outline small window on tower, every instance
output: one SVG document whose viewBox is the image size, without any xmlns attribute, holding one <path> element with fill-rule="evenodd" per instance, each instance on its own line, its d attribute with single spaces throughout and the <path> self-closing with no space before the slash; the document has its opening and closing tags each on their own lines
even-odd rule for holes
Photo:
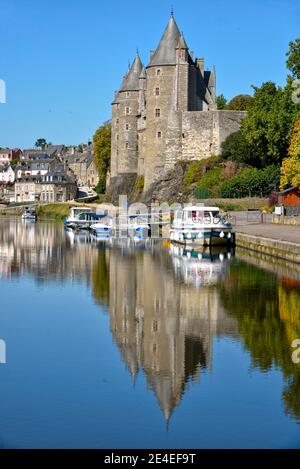
<svg viewBox="0 0 300 469">
<path fill-rule="evenodd" d="M 126 142 L 125 146 L 127 150 L 128 148 L 129 150 L 129 142 Z"/>
<path fill-rule="evenodd" d="M 130 91 L 129 93 L 127 90 L 126 95 L 127 98 L 130 97 Z"/>
<path fill-rule="evenodd" d="M 155 90 L 155 95 L 158 96 L 160 95 L 160 89 L 158 86 Z"/>
<path fill-rule="evenodd" d="M 156 108 L 155 111 L 155 117 L 158 118 L 161 116 L 161 112 L 159 108 Z"/>
<path fill-rule="evenodd" d="M 162 133 L 163 132 L 159 131 L 157 133 L 157 138 L 161 139 L 160 138 L 162 137 Z"/>
<path fill-rule="evenodd" d="M 117 104 L 117 109 L 121 108 L 120 107 L 120 104 L 118 102 Z"/>
<path fill-rule="evenodd" d="M 116 139 L 118 142 L 119 138 L 119 134 L 116 135 Z"/>
<path fill-rule="evenodd" d="M 161 70 L 159 69 L 157 69 L 156 74 L 158 76 L 162 75 L 161 74 Z"/>
<path fill-rule="evenodd" d="M 116 124 L 119 124 L 119 118 L 116 119 Z"/>
<path fill-rule="evenodd" d="M 125 125 L 125 130 L 128 131 L 129 129 L 129 125 L 127 122 Z"/>
<path fill-rule="evenodd" d="M 128 115 L 130 114 L 130 107 L 126 107 L 125 110 L 125 114 Z"/>
</svg>

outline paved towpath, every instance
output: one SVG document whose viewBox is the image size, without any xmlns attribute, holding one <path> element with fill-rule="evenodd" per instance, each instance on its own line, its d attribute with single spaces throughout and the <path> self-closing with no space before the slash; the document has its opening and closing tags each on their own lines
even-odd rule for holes
<svg viewBox="0 0 300 469">
<path fill-rule="evenodd" d="M 295 243 L 300 244 L 300 226 L 283 225 L 279 225 L 270 223 L 250 224 L 241 224 L 237 223 L 237 226 L 233 228 L 237 232 L 243 233 L 247 234 L 266 238 L 270 238 L 278 240 L 291 242 Z"/>
</svg>

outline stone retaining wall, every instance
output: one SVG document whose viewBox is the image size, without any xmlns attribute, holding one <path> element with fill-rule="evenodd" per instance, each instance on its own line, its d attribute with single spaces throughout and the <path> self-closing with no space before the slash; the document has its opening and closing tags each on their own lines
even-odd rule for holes
<svg viewBox="0 0 300 469">
<path fill-rule="evenodd" d="M 236 246 L 248 249 L 282 259 L 294 262 L 300 263 L 300 244 L 295 243 L 271 238 L 267 238 L 236 232 Z"/>
</svg>

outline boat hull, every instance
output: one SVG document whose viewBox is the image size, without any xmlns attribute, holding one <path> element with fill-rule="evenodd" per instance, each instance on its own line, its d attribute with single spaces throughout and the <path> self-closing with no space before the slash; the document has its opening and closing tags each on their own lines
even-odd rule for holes
<svg viewBox="0 0 300 469">
<path fill-rule="evenodd" d="M 209 229 L 197 230 L 190 230 L 172 229 L 170 233 L 170 240 L 173 242 L 189 246 L 204 246 L 221 245 L 234 244 L 235 237 L 230 228 L 217 229 L 211 228 L 213 229 Z"/>
</svg>

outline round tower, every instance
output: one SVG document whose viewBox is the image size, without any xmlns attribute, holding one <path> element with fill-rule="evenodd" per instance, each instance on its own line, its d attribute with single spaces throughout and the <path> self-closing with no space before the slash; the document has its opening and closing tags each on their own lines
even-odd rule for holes
<svg viewBox="0 0 300 469">
<path fill-rule="evenodd" d="M 116 94 L 115 99 L 112 104 L 112 134 L 111 157 L 111 177 L 115 177 L 121 174 L 130 173 L 137 173 L 138 157 L 137 119 L 139 108 L 139 79 L 143 66 L 138 53 L 137 53 L 133 63 L 124 78 L 119 91 Z"/>
</svg>

